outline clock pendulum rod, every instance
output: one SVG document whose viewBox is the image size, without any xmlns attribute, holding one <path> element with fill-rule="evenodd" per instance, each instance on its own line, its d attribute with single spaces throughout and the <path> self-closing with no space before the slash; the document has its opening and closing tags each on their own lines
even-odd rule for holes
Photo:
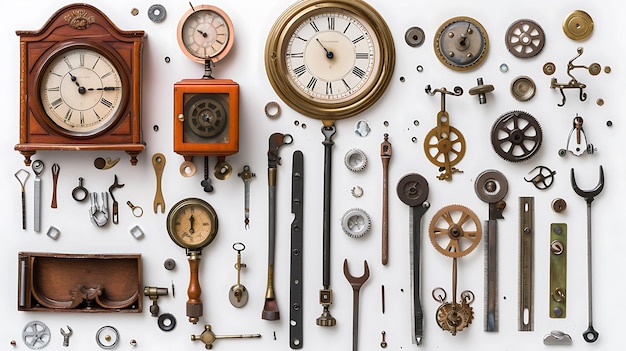
<svg viewBox="0 0 626 351">
<path fill-rule="evenodd" d="M 336 127 L 331 124 L 329 125 L 324 125 L 321 130 L 325 138 L 322 143 L 324 146 L 324 177 L 323 210 L 323 240 L 322 244 L 323 254 L 323 288 L 320 290 L 319 301 L 323 308 L 321 316 L 316 319 L 316 324 L 320 326 L 336 326 L 336 319 L 329 313 L 329 308 L 332 303 L 332 291 L 330 288 L 330 216 L 331 194 L 331 178 L 332 148 L 334 144 L 332 138 L 336 132 Z"/>
<path fill-rule="evenodd" d="M 389 135 L 385 132 L 384 137 L 384 141 L 381 143 L 380 150 L 381 159 L 383 167 L 383 182 L 382 205 L 382 234 L 381 257 L 382 264 L 385 265 L 388 263 L 388 167 L 392 153 L 392 146 L 388 139 Z"/>
<path fill-rule="evenodd" d="M 265 320 L 279 320 L 280 318 L 273 285 L 276 227 L 276 196 L 277 174 L 277 167 L 280 163 L 281 158 L 278 155 L 279 148 L 286 144 L 291 144 L 292 138 L 290 134 L 274 133 L 269 137 L 268 162 L 268 216 L 268 261 L 267 284 L 265 295 L 265 301 L 262 313 L 261 318 Z"/>
<path fill-rule="evenodd" d="M 290 347 L 293 349 L 300 349 L 303 345 L 303 313 L 302 309 L 303 295 L 302 277 L 303 273 L 303 211 L 304 177 L 303 154 L 299 149 L 293 153 L 292 172 L 292 203 L 291 212 L 295 215 L 291 225 L 291 245 L 290 278 L 290 327 L 289 331 Z"/>
</svg>

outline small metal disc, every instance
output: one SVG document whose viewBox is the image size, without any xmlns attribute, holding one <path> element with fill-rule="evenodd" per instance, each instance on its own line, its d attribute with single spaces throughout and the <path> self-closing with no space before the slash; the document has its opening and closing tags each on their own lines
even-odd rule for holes
<svg viewBox="0 0 626 351">
<path fill-rule="evenodd" d="M 365 154 L 362 150 L 358 149 L 350 149 L 346 154 L 344 158 L 344 163 L 348 169 L 354 172 L 359 172 L 364 170 L 367 164 L 367 158 Z"/>
<path fill-rule="evenodd" d="M 170 313 L 163 313 L 158 317 L 157 324 L 159 328 L 163 331 L 170 331 L 174 329 L 176 325 L 176 319 L 174 315 Z"/>
<path fill-rule="evenodd" d="M 166 15 L 166 10 L 164 6 L 160 4 L 155 4 L 151 6 L 150 6 L 148 10 L 148 16 L 150 20 L 156 23 L 162 22 L 165 19 Z"/>
<path fill-rule="evenodd" d="M 118 331 L 115 327 L 111 326 L 103 326 L 97 331 L 96 336 L 96 342 L 100 348 L 105 349 L 112 349 L 116 348 L 118 344 L 120 339 L 120 335 Z"/>
<path fill-rule="evenodd" d="M 405 33 L 405 40 L 408 45 L 412 47 L 418 47 L 422 45 L 424 43 L 425 39 L 425 34 L 423 30 L 419 27 L 410 27 Z"/>
<path fill-rule="evenodd" d="M 595 76 L 602 72 L 601 71 L 602 69 L 600 64 L 596 63 L 591 63 L 593 64 L 589 65 L 588 70 L 590 75 Z"/>
<path fill-rule="evenodd" d="M 552 62 L 548 62 L 543 65 L 543 73 L 547 75 L 551 75 L 555 73 L 556 69 L 556 65 Z"/>
<path fill-rule="evenodd" d="M 535 56 L 543 49 L 545 42 L 545 35 L 543 29 L 534 21 L 527 19 L 523 19 L 515 22 L 510 25 L 505 35 L 505 43 L 510 53 L 519 58 L 527 58 Z"/>
<path fill-rule="evenodd" d="M 496 170 L 487 170 L 481 173 L 480 173 L 475 182 L 475 191 L 478 197 L 483 201 L 489 203 L 495 203 L 503 199 L 508 191 L 508 181 L 502 173 Z"/>
<path fill-rule="evenodd" d="M 594 25 L 594 22 L 589 14 L 581 10 L 575 10 L 568 15 L 564 20 L 562 24 L 563 30 L 567 37 L 573 40 L 580 41 L 587 39 L 592 33 Z"/>
<path fill-rule="evenodd" d="M 165 269 L 169 270 L 173 270 L 176 266 L 176 263 L 174 259 L 170 258 L 169 258 L 164 261 L 164 265 Z"/>
<path fill-rule="evenodd" d="M 552 208 L 555 212 L 560 213 L 564 212 L 566 210 L 567 204 L 565 200 L 561 198 L 556 198 L 552 201 L 551 206 Z"/>
<path fill-rule="evenodd" d="M 421 205 L 427 200 L 429 192 L 428 182 L 424 177 L 416 173 L 410 173 L 401 178 L 397 185 L 397 194 L 400 200 L 407 205 L 413 207 Z"/>
<path fill-rule="evenodd" d="M 510 91 L 512 95 L 516 100 L 524 102 L 528 101 L 534 97 L 536 90 L 536 86 L 534 82 L 530 77 L 526 76 L 517 76 L 512 82 L 510 87 Z"/>
</svg>

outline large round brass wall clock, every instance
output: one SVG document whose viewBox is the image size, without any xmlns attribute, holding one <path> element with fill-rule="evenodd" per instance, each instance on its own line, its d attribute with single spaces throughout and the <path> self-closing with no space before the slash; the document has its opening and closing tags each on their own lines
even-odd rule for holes
<svg viewBox="0 0 626 351">
<path fill-rule="evenodd" d="M 365 2 L 358 0 L 303 0 L 293 5 L 280 16 L 270 31 L 265 47 L 265 63 L 267 75 L 272 86 L 281 99 L 293 109 L 307 116 L 324 120 L 326 125 L 335 120 L 353 116 L 367 109 L 381 97 L 390 81 L 395 65 L 395 49 L 391 33 L 385 21 L 375 9 Z"/>
<path fill-rule="evenodd" d="M 20 41 L 20 98 L 20 142 L 14 148 L 24 155 L 26 165 L 30 165 L 30 157 L 38 150 L 121 150 L 130 154 L 132 166 L 137 163 L 137 155 L 146 148 L 141 139 L 140 107 L 141 55 L 144 31 L 123 31 L 116 27 L 105 14 L 93 6 L 85 4 L 73 4 L 59 9 L 38 31 L 17 31 Z"/>
</svg>

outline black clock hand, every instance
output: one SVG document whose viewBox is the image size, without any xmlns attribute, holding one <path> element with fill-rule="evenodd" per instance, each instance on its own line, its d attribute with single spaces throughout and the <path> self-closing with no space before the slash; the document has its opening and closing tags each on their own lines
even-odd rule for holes
<svg viewBox="0 0 626 351">
<path fill-rule="evenodd" d="M 326 56 L 328 59 L 332 59 L 334 56 L 333 52 L 328 50 L 321 42 L 317 37 L 316 40 L 324 50 L 326 52 Z"/>
<path fill-rule="evenodd" d="M 194 227 L 194 225 L 195 219 L 193 215 L 191 215 L 189 219 L 190 223 L 190 229 L 189 231 L 192 235 L 195 232 Z"/>
<path fill-rule="evenodd" d="M 208 35 L 207 33 L 200 30 L 197 30 L 197 32 L 201 34 L 205 39 Z"/>
<path fill-rule="evenodd" d="M 86 90 L 85 88 L 78 83 L 77 79 L 78 78 L 70 73 L 72 72 L 68 72 L 68 74 L 71 78 L 71 82 L 72 81 L 75 83 L 78 88 L 78 90 L 79 94 L 85 94 Z"/>
<path fill-rule="evenodd" d="M 121 87 L 102 87 L 100 88 L 92 88 L 86 89 L 89 91 L 111 91 L 121 89 Z"/>
</svg>

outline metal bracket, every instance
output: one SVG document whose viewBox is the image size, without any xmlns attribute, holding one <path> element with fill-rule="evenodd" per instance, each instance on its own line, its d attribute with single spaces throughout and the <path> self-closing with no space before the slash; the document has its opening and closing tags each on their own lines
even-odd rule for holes
<svg viewBox="0 0 626 351">
<path fill-rule="evenodd" d="M 566 318 L 566 297 L 567 275 L 567 224 L 563 223 L 552 223 L 550 227 L 550 309 L 549 314 L 551 318 Z"/>
<path fill-rule="evenodd" d="M 534 259 L 533 251 L 534 243 L 534 197 L 519 197 L 520 215 L 520 225 L 519 278 L 519 312 L 518 331 L 533 331 L 533 325 L 534 315 L 533 311 L 534 297 L 533 291 L 534 275 L 533 263 Z"/>
</svg>

